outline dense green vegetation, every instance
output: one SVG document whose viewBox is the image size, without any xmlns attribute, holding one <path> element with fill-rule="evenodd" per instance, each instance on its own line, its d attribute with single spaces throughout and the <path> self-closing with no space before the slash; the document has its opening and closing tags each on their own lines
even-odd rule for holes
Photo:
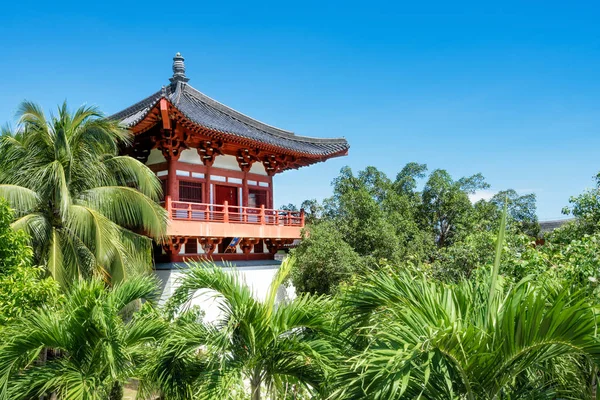
<svg viewBox="0 0 600 400">
<path fill-rule="evenodd" d="M 154 174 L 142 163 L 130 157 L 118 155 L 120 147 L 130 142 L 130 133 L 104 117 L 94 107 L 81 107 L 71 114 L 65 102 L 58 110 L 58 114 L 48 120 L 38 105 L 24 101 L 18 111 L 19 125 L 15 132 L 3 131 L 0 140 L 0 196 L 6 198 L 18 215 L 12 226 L 17 230 L 23 230 L 30 235 L 35 262 L 45 266 L 52 276 L 63 286 L 67 286 L 81 277 L 100 276 L 110 281 L 118 282 L 132 274 L 148 271 L 151 264 L 150 254 L 152 241 L 145 234 L 159 239 L 166 230 L 166 211 L 156 203 L 161 191 L 160 183 Z"/>
<path fill-rule="evenodd" d="M 304 239 L 280 268 L 265 299 L 256 299 L 240 277 L 211 264 L 190 263 L 180 286 L 166 304 L 157 304 L 158 282 L 143 273 L 151 265 L 150 237 L 161 239 L 167 216 L 157 203 L 160 187 L 154 175 L 139 162 L 118 154 L 130 139 L 127 133 L 92 109 L 84 107 L 71 114 L 64 104 L 49 122 L 35 104 L 22 104 L 18 129 L 0 137 L 0 198 L 0 247 L 0 399 L 57 399 L 61 400 L 122 399 L 124 386 L 136 382 L 139 399 L 405 399 L 597 399 L 600 358 L 598 327 L 600 272 L 600 176 L 596 187 L 572 198 L 565 212 L 574 215 L 574 221 L 542 238 L 535 214 L 535 195 L 506 190 L 487 200 L 472 202 L 469 196 L 489 186 L 480 174 L 455 180 L 443 169 L 429 173 L 423 164 L 408 163 L 393 180 L 372 166 L 355 174 L 345 167 L 333 183 L 333 196 L 322 203 L 309 199 L 302 204 L 309 222 Z M 221 314 L 217 321 L 208 322 L 199 308 L 189 306 L 198 295 L 217 301 Z M 276 300 L 288 278 L 298 293 L 297 298 Z"/>
<path fill-rule="evenodd" d="M 438 279 L 447 282 L 469 278 L 477 267 L 486 265 L 491 261 L 502 208 L 507 203 L 508 225 L 511 245 L 519 237 L 529 237 L 522 242 L 533 240 L 539 231 L 535 209 L 535 194 L 518 195 L 513 189 L 499 192 L 490 199 L 472 203 L 469 196 L 489 186 L 480 174 L 455 180 L 444 170 L 434 170 L 424 182 L 421 191 L 417 190 L 420 179 L 426 178 L 426 166 L 410 162 L 397 175 L 393 181 L 374 167 L 369 167 L 355 175 L 350 168 L 344 168 L 333 183 L 333 196 L 320 204 L 314 200 L 304 202 L 310 222 L 305 235 L 305 239 L 295 251 L 298 268 L 292 272 L 292 283 L 301 292 L 328 294 L 336 291 L 336 285 L 364 268 L 375 269 L 386 265 L 419 267 Z"/>
</svg>

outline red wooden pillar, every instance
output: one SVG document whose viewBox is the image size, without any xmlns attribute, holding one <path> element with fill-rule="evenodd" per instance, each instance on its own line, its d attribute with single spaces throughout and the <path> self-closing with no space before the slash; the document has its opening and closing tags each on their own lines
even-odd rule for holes
<svg viewBox="0 0 600 400">
<path fill-rule="evenodd" d="M 274 202 L 273 182 L 273 176 L 270 176 L 269 179 L 269 187 L 267 192 L 268 194 L 268 203 L 267 208 L 274 209 L 275 209 Z"/>
<path fill-rule="evenodd" d="M 210 188 L 211 182 L 210 184 L 211 167 L 210 165 L 206 165 L 205 177 L 205 181 L 206 183 L 204 189 L 203 188 L 204 194 L 203 192 L 204 197 L 203 202 L 209 204 L 211 203 L 210 194 Z"/>
<path fill-rule="evenodd" d="M 173 201 L 178 201 L 179 199 L 178 187 L 176 169 L 177 171 L 177 162 L 174 157 L 170 157 L 167 161 L 168 165 L 167 190 L 167 194 L 171 199 Z"/>
<path fill-rule="evenodd" d="M 248 172 L 244 171 L 242 183 L 242 204 L 245 208 L 249 206 L 249 192 L 247 178 L 247 173 Z"/>
</svg>

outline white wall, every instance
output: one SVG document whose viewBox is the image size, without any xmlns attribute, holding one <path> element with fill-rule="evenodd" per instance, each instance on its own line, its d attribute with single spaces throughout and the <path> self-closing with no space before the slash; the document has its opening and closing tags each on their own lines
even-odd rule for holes
<svg viewBox="0 0 600 400">
<path fill-rule="evenodd" d="M 267 265 L 245 266 L 236 268 L 221 267 L 229 273 L 237 273 L 242 281 L 248 285 L 256 299 L 262 301 L 266 298 L 271 282 L 277 271 L 279 265 Z M 214 297 L 215 292 L 203 290 L 196 293 L 191 305 L 200 307 L 205 312 L 205 320 L 209 322 L 214 322 L 220 317 L 219 306 L 220 299 Z M 185 275 L 181 270 L 174 269 L 172 270 L 156 270 L 155 272 L 161 283 L 161 296 L 160 303 L 163 304 L 174 292 L 180 284 L 180 279 Z M 288 287 L 280 286 L 277 294 L 276 303 L 295 298 L 295 291 L 293 287 Z"/>
<path fill-rule="evenodd" d="M 240 169 L 236 157 L 231 155 L 218 155 L 215 159 L 213 166 L 215 167 L 229 170 L 240 171 Z M 185 163 L 199 165 L 203 165 L 200 157 L 195 149 L 184 149 L 181 153 L 179 161 Z M 145 165 L 150 165 L 162 163 L 166 161 L 160 150 L 156 149 L 152 149 Z M 259 162 L 255 162 L 252 166 L 249 172 L 260 175 L 267 176 L 266 170 L 264 168 L 263 164 Z"/>
<path fill-rule="evenodd" d="M 163 155 L 161 151 L 157 149 L 152 149 L 149 155 L 148 160 L 145 165 L 151 165 L 166 162 L 166 160 Z"/>
</svg>

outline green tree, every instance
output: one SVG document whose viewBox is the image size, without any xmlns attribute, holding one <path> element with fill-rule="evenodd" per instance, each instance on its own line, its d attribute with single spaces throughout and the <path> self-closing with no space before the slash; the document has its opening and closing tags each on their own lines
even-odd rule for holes
<svg viewBox="0 0 600 400">
<path fill-rule="evenodd" d="M 312 224 L 317 223 L 322 220 L 324 211 L 324 207 L 316 199 L 304 200 L 301 205 L 301 209 L 303 209 L 305 213 L 305 220 L 307 224 Z"/>
<path fill-rule="evenodd" d="M 438 247 L 444 247 L 452 244 L 462 232 L 468 232 L 472 222 L 472 205 L 468 195 L 489 187 L 482 175 L 478 174 L 454 181 L 447 171 L 438 169 L 432 172 L 424 186 L 422 194 L 421 217 L 424 228 L 431 232 Z"/>
<path fill-rule="evenodd" d="M 154 279 L 147 277 L 135 277 L 114 286 L 109 291 L 103 282 L 96 279 L 79 281 L 72 286 L 62 303 L 55 308 L 45 306 L 19 319 L 2 333 L 2 341 L 0 347 L 0 399 L 30 399 L 55 394 L 58 399 L 92 399 L 105 400 L 112 394 L 119 393 L 119 387 L 136 374 L 145 357 L 147 345 L 161 339 L 165 328 L 161 320 L 154 318 L 152 314 L 138 315 L 125 319 L 126 311 L 132 303 L 155 298 L 157 285 Z M 35 362 L 46 349 L 50 355 L 44 363 Z"/>
<path fill-rule="evenodd" d="M 119 148 L 130 143 L 130 134 L 112 121 L 102 118 L 102 114 L 94 107 L 81 107 L 71 114 L 65 102 L 58 110 L 58 114 L 47 120 L 42 110 L 35 103 L 23 102 L 19 109 L 19 129 L 13 133 L 4 131 L 0 141 L 0 196 L 5 197 L 17 212 L 17 219 L 12 226 L 17 230 L 23 229 L 30 235 L 36 262 L 45 265 L 51 275 L 64 286 L 82 276 L 99 275 L 116 283 L 130 274 L 147 270 L 151 264 L 151 237 L 160 238 L 166 231 L 166 211 L 156 203 L 161 191 L 160 183 L 151 170 L 135 159 L 119 155 Z"/>
<path fill-rule="evenodd" d="M 347 243 L 360 255 L 371 258 L 376 261 L 380 259 L 388 259 L 395 260 L 399 259 L 402 250 L 398 239 L 395 234 L 395 227 L 389 222 L 380 202 L 384 197 L 390 183 L 384 174 L 372 167 L 360 172 L 358 177 L 353 174 L 351 168 L 345 167 L 341 171 L 339 176 L 333 181 L 334 195 L 325 201 L 326 214 L 327 218 L 334 221 Z"/>
<path fill-rule="evenodd" d="M 52 278 L 43 278 L 43 269 L 32 266 L 33 250 L 27 245 L 28 239 L 24 232 L 16 232 L 9 226 L 13 219 L 13 213 L 4 199 L 0 199 L 0 327 L 5 326 L 17 318 L 26 315 L 32 310 L 46 304 L 51 304 L 58 298 L 58 286 Z"/>
<path fill-rule="evenodd" d="M 308 226 L 303 234 L 303 238 L 299 246 L 291 251 L 296 261 L 291 271 L 291 280 L 297 293 L 330 294 L 336 292 L 340 283 L 350 279 L 362 265 L 361 257 L 344 240 L 343 236 L 334 223 L 326 221 L 319 224 Z"/>
<path fill-rule="evenodd" d="M 498 219 L 505 202 L 507 202 L 508 220 L 509 226 L 514 224 L 514 228 L 521 232 L 534 237 L 538 235 L 540 229 L 536 213 L 536 195 L 532 193 L 523 195 L 519 195 L 513 188 L 496 193 L 489 202 L 495 205 L 498 215 Z"/>
<path fill-rule="evenodd" d="M 179 310 L 194 297 L 197 291 L 207 289 L 214 290 L 220 301 L 221 318 L 215 324 L 205 323 L 194 318 L 182 318 L 176 323 L 145 375 L 145 385 L 156 389 L 164 399 L 231 398 L 242 397 L 244 393 L 244 382 L 250 382 L 249 398 L 259 400 L 264 392 L 270 393 L 272 398 L 283 398 L 297 388 L 317 394 L 325 392 L 328 375 L 331 371 L 334 349 L 325 336 L 329 330 L 330 320 L 327 315 L 329 301 L 323 297 L 300 296 L 293 300 L 274 305 L 278 289 L 291 268 L 291 261 L 285 261 L 273 281 L 265 301 L 256 300 L 247 286 L 241 282 L 238 276 L 211 265 L 191 264 L 181 285 L 173 295 L 171 307 Z"/>
<path fill-rule="evenodd" d="M 576 219 L 575 226 L 569 227 L 571 232 L 575 235 L 593 234 L 600 231 L 600 173 L 595 176 L 595 187 L 587 190 L 576 196 L 572 196 L 569 200 L 570 206 L 563 208 L 563 214 L 567 215 L 572 214 Z"/>
<path fill-rule="evenodd" d="M 333 398 L 399 399 L 404 398 L 483 399 L 510 398 L 591 398 L 600 361 L 600 342 L 596 336 L 597 326 L 595 307 L 583 291 L 574 290 L 567 284 L 528 278 L 515 285 L 509 285 L 498 275 L 505 227 L 501 225 L 492 272 L 483 271 L 475 278 L 450 285 L 434 282 L 421 275 L 403 271 L 382 271 L 367 276 L 343 293 L 341 309 L 348 342 L 361 344 L 338 372 L 338 388 Z"/>
</svg>

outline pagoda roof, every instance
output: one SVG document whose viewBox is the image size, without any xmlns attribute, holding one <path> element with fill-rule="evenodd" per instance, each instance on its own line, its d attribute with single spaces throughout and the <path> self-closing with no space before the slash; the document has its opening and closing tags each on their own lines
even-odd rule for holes
<svg viewBox="0 0 600 400">
<path fill-rule="evenodd" d="M 349 143 L 343 138 L 328 139 L 299 136 L 290 131 L 277 128 L 259 121 L 237 111 L 205 95 L 188 84 L 189 79 L 185 75 L 185 68 L 183 64 L 183 58 L 179 53 L 174 58 L 173 73 L 171 84 L 120 112 L 114 114 L 109 118 L 118 120 L 126 127 L 133 128 L 145 119 L 158 104 L 164 98 L 189 121 L 202 128 L 243 139 L 264 144 L 318 158 L 347 154 Z"/>
</svg>

